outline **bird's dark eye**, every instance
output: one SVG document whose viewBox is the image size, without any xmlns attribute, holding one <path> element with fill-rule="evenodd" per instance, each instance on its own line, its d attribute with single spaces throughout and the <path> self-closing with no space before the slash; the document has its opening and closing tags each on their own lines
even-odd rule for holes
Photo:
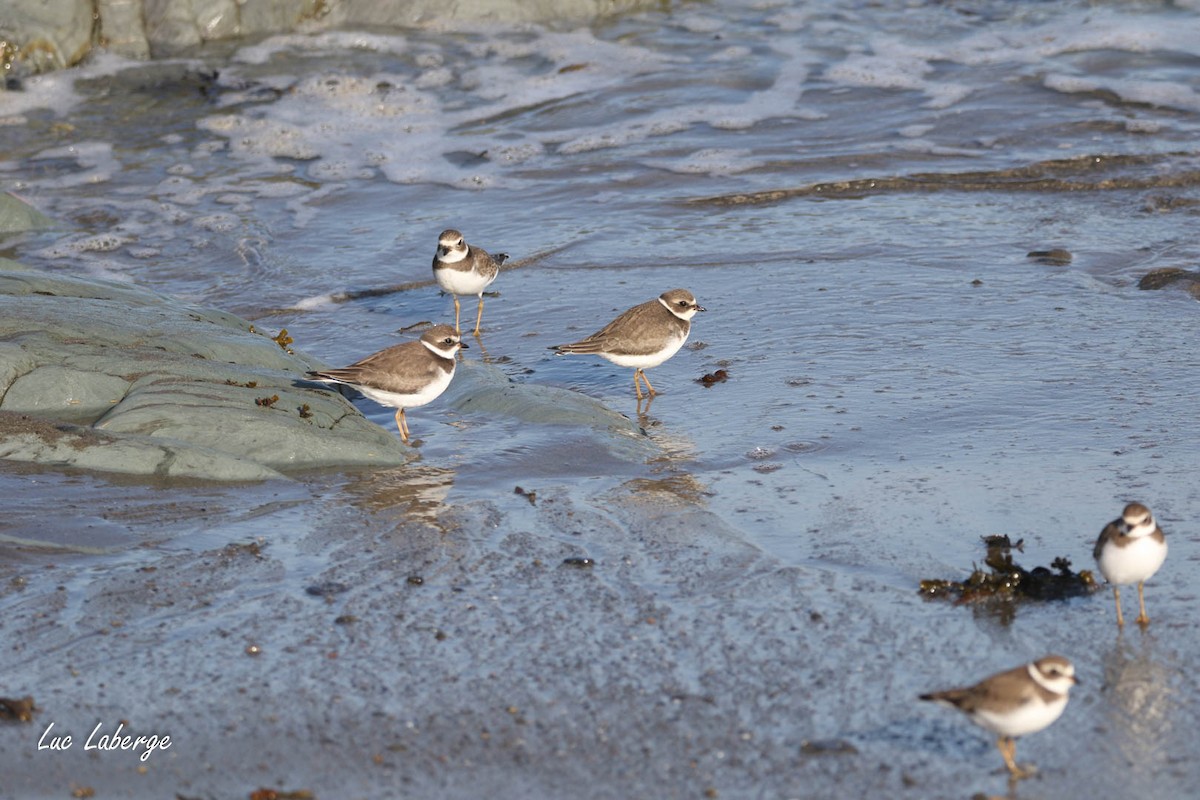
<svg viewBox="0 0 1200 800">
<path fill-rule="evenodd" d="M 448 338 L 444 340 L 444 344 L 450 345 L 454 343 L 454 339 Z"/>
</svg>

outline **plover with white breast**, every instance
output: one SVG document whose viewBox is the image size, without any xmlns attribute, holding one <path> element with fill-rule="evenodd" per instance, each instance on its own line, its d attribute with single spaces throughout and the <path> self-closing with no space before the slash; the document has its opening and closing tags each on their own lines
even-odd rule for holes
<svg viewBox="0 0 1200 800">
<path fill-rule="evenodd" d="M 1070 688 L 1077 684 L 1074 667 L 1068 659 L 1054 654 L 991 676 L 972 686 L 929 693 L 920 696 L 921 700 L 932 701 L 954 708 L 966 714 L 974 723 L 998 736 L 997 746 L 1013 779 L 1023 778 L 1033 773 L 1032 769 L 1019 767 L 1015 761 L 1016 738 L 1042 730 L 1058 719 L 1066 707 Z"/>
<path fill-rule="evenodd" d="M 1099 569 L 1109 583 L 1113 585 L 1119 628 L 1124 624 L 1120 596 L 1120 585 L 1137 583 L 1140 613 L 1135 621 L 1143 627 L 1149 623 L 1144 600 L 1144 582 L 1154 575 L 1164 563 L 1168 549 L 1165 535 L 1146 506 L 1134 501 L 1125 506 L 1121 517 L 1105 526 L 1095 544 L 1093 555 Z"/>
<path fill-rule="evenodd" d="M 440 396 L 450 384 L 456 365 L 456 353 L 467 346 L 456 331 L 447 325 L 436 325 L 427 330 L 418 340 L 395 345 L 373 354 L 347 367 L 309 372 L 308 377 L 317 382 L 347 385 L 379 404 L 397 409 L 395 418 L 402 440 L 408 443 L 409 433 L 404 409 L 423 406 Z"/>
<path fill-rule="evenodd" d="M 707 310 L 698 304 L 694 295 L 686 289 L 674 289 L 663 293 L 659 297 L 625 311 L 601 330 L 578 342 L 550 347 L 559 355 L 572 354 L 595 354 L 620 366 L 634 368 L 635 391 L 639 401 L 643 397 L 638 380 L 644 381 L 650 397 L 657 394 L 643 371 L 661 364 L 678 352 L 689 336 L 692 319 L 696 313 Z"/>
<path fill-rule="evenodd" d="M 479 336 L 484 301 L 483 293 L 497 278 L 501 266 L 509 256 L 503 252 L 491 256 L 481 248 L 471 246 L 466 243 L 462 233 L 454 229 L 447 229 L 440 234 L 432 268 L 436 281 L 443 290 L 452 295 L 455 307 L 455 330 L 461 332 L 459 295 L 474 295 L 478 297 L 479 303 L 474 335 Z"/>
</svg>

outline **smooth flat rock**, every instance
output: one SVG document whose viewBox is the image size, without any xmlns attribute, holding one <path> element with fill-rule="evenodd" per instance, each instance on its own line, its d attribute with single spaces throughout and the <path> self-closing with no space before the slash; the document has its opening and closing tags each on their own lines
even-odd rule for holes
<svg viewBox="0 0 1200 800">
<path fill-rule="evenodd" d="M 254 481 L 285 477 L 281 473 L 260 464 L 219 451 L 144 437 L 110 435 L 87 427 L 74 426 L 16 413 L 0 411 L 0 459 L 54 466 L 165 477 L 231 481 Z"/>
<path fill-rule="evenodd" d="M 10 412 L 10 425 L 0 428 L 0 458 L 136 474 L 177 475 L 218 480 L 247 480 L 281 476 L 281 472 L 332 466 L 403 465 L 413 454 L 390 432 L 368 421 L 340 394 L 304 381 L 304 373 L 321 365 L 280 345 L 246 321 L 224 312 L 201 308 L 135 287 L 102 280 L 0 269 L 0 412 Z M 18 416 L 69 426 L 88 426 L 95 435 L 85 435 L 72 428 L 35 427 L 32 422 L 11 423 Z"/>
<path fill-rule="evenodd" d="M 129 389 L 130 381 L 118 376 L 51 364 L 37 367 L 14 378 L 5 393 L 3 405 L 10 410 L 44 414 L 57 420 L 87 424 L 101 416 L 121 401 Z M 12 372 L 17 373 L 14 363 L 10 368 Z"/>
</svg>

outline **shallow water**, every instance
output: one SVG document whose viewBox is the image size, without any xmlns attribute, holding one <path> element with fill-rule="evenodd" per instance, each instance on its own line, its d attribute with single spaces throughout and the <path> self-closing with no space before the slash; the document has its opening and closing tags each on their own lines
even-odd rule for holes
<svg viewBox="0 0 1200 800">
<path fill-rule="evenodd" d="M 639 15 L 581 30 L 502 29 L 277 37 L 146 66 L 104 60 L 81 71 L 32 79 L 22 94 L 0 96 L 0 178 L 64 227 L 6 242 L 0 253 L 48 269 L 116 276 L 289 330 L 302 350 L 340 364 L 402 339 L 399 329 L 454 312 L 429 284 L 333 303 L 330 294 L 428 281 L 437 233 L 446 226 L 513 260 L 486 302 L 482 340 L 467 353 L 520 382 L 574 388 L 633 418 L 647 434 L 650 452 L 595 431 L 467 409 L 463 384 L 409 417 L 422 457 L 409 472 L 305 477 L 297 487 L 140 488 L 101 478 L 4 469 L 3 482 L 22 497 L 9 537 L 62 545 L 105 549 L 66 564 L 81 583 L 98 568 L 217 548 L 252 535 L 275 543 L 284 587 L 301 588 L 338 551 L 322 532 L 329 520 L 354 515 L 350 536 L 392 555 L 397 525 L 429 525 L 465 539 L 444 545 L 498 561 L 561 547 L 606 563 L 688 551 L 686 541 L 616 536 L 612 530 L 687 508 L 699 548 L 722 552 L 726 535 L 781 571 L 800 569 L 808 609 L 851 603 L 868 620 L 818 656 L 822 676 L 845 675 L 840 702 L 811 701 L 811 738 L 847 739 L 860 751 L 852 766 L 809 774 L 812 796 L 881 791 L 917 797 L 999 790 L 998 758 L 968 726 L 908 702 L 918 691 L 974 678 L 1054 649 L 1074 657 L 1086 682 L 1057 728 L 1021 745 L 1048 773 L 1027 792 L 1088 797 L 1100 786 L 1148 796 L 1177 797 L 1198 779 L 1194 746 L 1141 728 L 1144 695 L 1126 710 L 1121 678 L 1169 697 L 1156 705 L 1160 732 L 1193 716 L 1199 691 L 1182 666 L 1200 655 L 1191 630 L 1197 516 L 1196 301 L 1183 291 L 1139 292 L 1135 281 L 1149 269 L 1195 263 L 1200 18 L 1184 4 L 987 3 L 929 4 L 720 2 Z M 981 557 L 980 534 L 1023 536 L 1030 565 L 1063 555 L 1087 569 L 1095 533 L 1133 497 L 1151 505 L 1171 538 L 1172 555 L 1148 592 L 1167 635 L 1114 639 L 1109 596 L 1019 612 L 1015 626 L 916 598 L 920 578 L 961 576 Z M 677 285 L 693 289 L 703 306 L 687 348 L 650 375 L 661 394 L 639 417 L 629 372 L 593 358 L 555 358 L 546 348 L 590 333 L 623 309 Z M 728 635 L 758 665 L 770 659 L 775 619 L 793 611 L 767 582 L 752 591 L 718 570 L 716 594 L 678 590 L 681 575 L 647 570 L 611 590 L 656 593 L 692 621 L 725 604 L 747 629 Z M 801 678 L 762 668 L 735 694 L 763 749 L 731 769 L 722 796 L 782 796 L 796 787 L 769 775 L 796 766 L 788 714 L 758 708 L 777 680 L 807 696 Z M 514 487 L 570 502 L 601 520 L 571 532 Z M 1073 253 L 1070 265 L 1048 266 L 1026 256 L 1056 246 Z M 22 546 L 7 569 L 16 575 L 46 556 Z M 887 758 L 916 783 L 868 777 Z M 436 546 L 421 556 L 449 570 L 467 569 Z M 675 679 L 717 667 L 700 666 L 675 653 Z M 359 409 L 387 428 L 393 415 L 363 399 Z M 720 367 L 730 379 L 707 389 L 695 379 Z M 554 589 L 524 598 L 553 608 Z M 189 510 L 211 500 L 212 517 Z"/>
</svg>

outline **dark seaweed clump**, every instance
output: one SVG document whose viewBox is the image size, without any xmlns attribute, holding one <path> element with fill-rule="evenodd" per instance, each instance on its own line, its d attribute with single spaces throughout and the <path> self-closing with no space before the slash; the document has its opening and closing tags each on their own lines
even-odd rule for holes
<svg viewBox="0 0 1200 800">
<path fill-rule="evenodd" d="M 920 581 L 920 593 L 926 597 L 948 599 L 958 603 L 1010 602 L 1020 600 L 1049 601 L 1087 595 L 1096 590 L 1098 585 L 1090 570 L 1071 571 L 1069 558 L 1061 557 L 1055 558 L 1049 567 L 1038 566 L 1029 571 L 1013 560 L 1012 550 L 1022 551 L 1023 539 L 1013 544 L 1006 534 L 982 537 L 986 547 L 986 555 L 983 569 L 976 566 L 966 580 L 929 579 Z"/>
</svg>

